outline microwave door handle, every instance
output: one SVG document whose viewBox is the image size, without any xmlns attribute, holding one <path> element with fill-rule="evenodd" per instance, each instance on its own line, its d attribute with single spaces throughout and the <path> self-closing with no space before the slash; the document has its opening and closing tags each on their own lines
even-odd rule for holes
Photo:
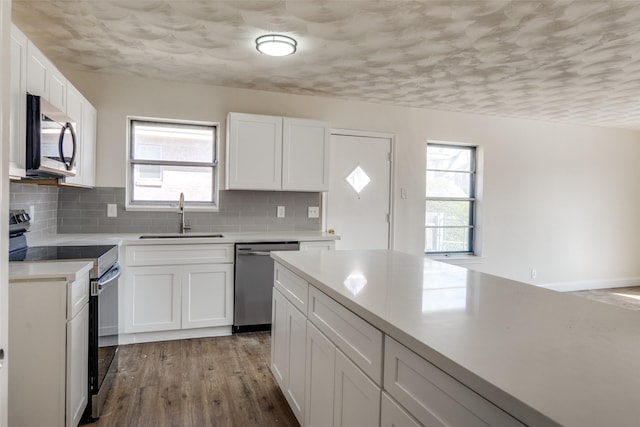
<svg viewBox="0 0 640 427">
<path fill-rule="evenodd" d="M 71 170 L 75 164 L 76 152 L 76 136 L 75 131 L 73 127 L 69 121 L 62 127 L 59 139 L 59 154 L 62 162 L 64 163 L 67 170 Z M 72 155 L 69 163 L 66 162 L 64 154 L 64 137 L 68 128 L 71 134 L 72 142 Z"/>
</svg>

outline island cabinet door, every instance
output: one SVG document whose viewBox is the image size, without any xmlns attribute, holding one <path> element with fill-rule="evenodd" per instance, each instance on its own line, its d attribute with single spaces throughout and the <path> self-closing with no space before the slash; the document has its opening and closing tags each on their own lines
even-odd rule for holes
<svg viewBox="0 0 640 427">
<path fill-rule="evenodd" d="M 393 400 L 387 393 L 383 391 L 381 401 L 381 427 L 422 427 L 422 425 L 417 421 L 404 409 Z M 445 425 L 441 423 L 437 423 L 433 424 L 429 424 L 429 427 L 439 427 Z"/>
<path fill-rule="evenodd" d="M 340 351 L 336 349 L 335 370 L 334 409 L 334 427 L 367 426 L 380 426 L 380 388 Z"/>
<path fill-rule="evenodd" d="M 304 355 L 306 343 L 306 317 L 290 303 L 286 299 L 278 290 L 274 288 L 273 293 L 272 316 L 272 371 L 283 393 L 300 424 L 304 423 L 305 373 L 305 359 Z"/>
<path fill-rule="evenodd" d="M 333 425 L 334 389 L 335 355 L 336 348 L 311 322 L 307 320 L 306 373 L 306 390 L 305 395 L 306 405 L 304 426 L 309 427 L 324 427 Z"/>
</svg>

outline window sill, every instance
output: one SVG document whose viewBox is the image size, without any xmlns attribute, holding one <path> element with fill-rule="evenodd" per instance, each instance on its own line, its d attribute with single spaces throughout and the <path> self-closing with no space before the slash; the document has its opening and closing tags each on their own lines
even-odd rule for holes
<svg viewBox="0 0 640 427">
<path fill-rule="evenodd" d="M 425 257 L 438 261 L 444 262 L 456 265 L 469 264 L 480 264 L 486 262 L 486 258 L 484 257 L 472 254 L 453 254 L 449 255 L 441 254 L 436 255 L 425 255 Z"/>
</svg>

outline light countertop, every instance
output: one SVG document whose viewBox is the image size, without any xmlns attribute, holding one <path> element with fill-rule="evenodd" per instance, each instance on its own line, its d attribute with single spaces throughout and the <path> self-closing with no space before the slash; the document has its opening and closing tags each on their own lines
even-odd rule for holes
<svg viewBox="0 0 640 427">
<path fill-rule="evenodd" d="M 15 262 L 9 263 L 9 280 L 12 281 L 26 280 L 30 281 L 39 280 L 54 280 L 75 281 L 90 270 L 93 266 L 93 262 L 81 261 L 54 261 L 50 262 Z"/>
<path fill-rule="evenodd" d="M 32 240 L 28 238 L 28 246 L 77 245 L 112 244 L 119 245 L 188 244 L 235 243 L 258 242 L 297 241 L 325 241 L 338 240 L 339 236 L 334 235 L 319 231 L 287 231 L 283 232 L 222 232 L 223 237 L 201 237 L 205 235 L 216 234 L 206 232 L 202 233 L 196 232 L 185 233 L 187 237 L 172 238 L 180 233 L 120 233 L 116 234 L 106 233 L 66 234 L 53 234 Z M 166 238 L 140 239 L 140 235 L 166 236 Z"/>
<path fill-rule="evenodd" d="M 328 251 L 315 253 L 275 252 L 271 256 L 352 311 L 520 420 L 530 425 L 603 426 L 640 426 L 640 313 L 601 303 L 419 257 L 391 251 Z"/>
</svg>

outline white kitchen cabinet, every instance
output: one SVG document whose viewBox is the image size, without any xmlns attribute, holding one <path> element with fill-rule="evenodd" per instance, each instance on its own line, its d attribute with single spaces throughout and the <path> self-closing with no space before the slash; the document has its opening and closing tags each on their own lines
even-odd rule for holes
<svg viewBox="0 0 640 427">
<path fill-rule="evenodd" d="M 505 412 L 432 364 L 393 339 L 387 336 L 385 340 L 384 385 L 386 391 L 414 417 L 425 425 L 444 426 L 470 426 L 521 427 L 523 424 Z"/>
<path fill-rule="evenodd" d="M 80 313 L 67 323 L 67 376 L 66 380 L 68 385 L 66 392 L 66 412 L 71 420 L 71 425 L 78 425 L 88 402 L 88 394 L 87 390 L 88 378 L 88 368 L 87 363 L 88 359 L 89 337 L 89 309 L 88 304 L 85 304 Z"/>
<path fill-rule="evenodd" d="M 381 427 L 422 427 L 422 425 L 417 421 L 403 408 L 392 399 L 387 393 L 383 391 L 381 399 Z M 434 423 L 436 424 L 429 424 L 430 427 L 435 427 L 442 424 Z"/>
<path fill-rule="evenodd" d="M 49 78 L 51 63 L 31 41 L 28 41 L 27 53 L 26 84 L 26 88 L 27 92 L 33 95 L 44 97 L 45 99 L 49 100 Z"/>
<path fill-rule="evenodd" d="M 159 245 L 126 246 L 124 296 L 122 303 L 124 318 L 124 334 L 133 334 L 174 331 L 196 331 L 187 337 L 197 337 L 197 329 L 225 326 L 230 328 L 233 322 L 233 244 L 189 244 L 185 245 L 159 244 Z M 148 340 L 182 338 L 178 336 L 153 336 Z M 145 336 L 137 336 L 136 342 L 145 342 Z"/>
<path fill-rule="evenodd" d="M 67 81 L 63 74 L 49 61 L 49 102 L 63 112 L 66 112 L 67 108 Z"/>
<path fill-rule="evenodd" d="M 9 425 L 22 426 L 40 425 L 74 427 L 78 425 L 88 400 L 88 320 L 89 276 L 88 268 L 73 283 L 63 279 L 23 280 L 10 282 L 9 295 L 11 302 L 9 310 L 9 339 L 10 357 L 8 406 L 9 410 Z"/>
<path fill-rule="evenodd" d="M 18 179 L 26 176 L 26 74 L 28 41 L 27 37 L 14 25 L 12 25 L 11 32 L 11 67 L 10 90 L 10 116 L 9 129 L 10 133 L 9 150 L 9 176 L 14 179 Z"/>
<path fill-rule="evenodd" d="M 83 97 L 83 119 L 81 132 L 82 140 L 82 155 L 80 167 L 81 169 L 81 185 L 88 187 L 95 187 L 96 167 L 97 139 L 97 110 L 87 99 Z"/>
<path fill-rule="evenodd" d="M 27 50 L 26 89 L 30 94 L 43 97 L 51 104 L 56 107 L 61 111 L 66 112 L 66 91 L 67 81 L 65 77 L 45 55 L 29 40 Z"/>
<path fill-rule="evenodd" d="M 341 306 L 281 264 L 276 263 L 274 275 L 272 333 L 272 372 L 298 420 L 304 426 L 327 426 L 380 425 L 380 400 L 382 368 L 382 333 L 360 318 Z"/>
<path fill-rule="evenodd" d="M 125 308 L 126 318 L 125 333 L 174 330 L 181 328 L 181 277 L 179 269 L 174 266 L 143 266 L 141 267 L 126 267 L 126 286 L 125 291 L 126 301 L 130 302 L 130 306 Z"/>
<path fill-rule="evenodd" d="M 282 189 L 293 191 L 329 191 L 329 156 L 330 130 L 327 124 L 319 121 L 284 117 L 283 122 L 282 168 Z"/>
<path fill-rule="evenodd" d="M 272 371 L 289 404 L 300 424 L 304 423 L 305 373 L 305 359 L 304 355 L 306 344 L 306 316 L 292 305 L 278 290 L 274 288 L 272 306 Z"/>
<path fill-rule="evenodd" d="M 321 332 L 309 321 L 307 327 L 306 364 L 306 401 L 305 426 L 374 426 L 379 425 L 380 401 L 380 388 Z"/>
<path fill-rule="evenodd" d="M 67 115 L 75 121 L 76 143 L 76 175 L 72 177 L 67 177 L 62 180 L 61 184 L 69 186 L 92 187 L 95 185 L 95 163 L 96 141 L 96 127 L 97 113 L 95 109 L 89 102 L 70 82 L 67 86 Z"/>
<path fill-rule="evenodd" d="M 334 419 L 333 409 L 334 405 L 334 398 L 335 346 L 311 323 L 307 321 L 306 371 L 305 408 L 305 427 L 323 427 L 333 425 Z"/>
<path fill-rule="evenodd" d="M 341 351 L 336 349 L 334 396 L 334 427 L 367 426 L 380 426 L 380 388 L 370 379 L 351 361 Z"/>
<path fill-rule="evenodd" d="M 182 302 L 182 329 L 228 325 L 232 323 L 233 307 L 233 264 L 208 264 L 203 265 L 193 265 L 182 268 L 181 292 Z"/>
<path fill-rule="evenodd" d="M 238 113 L 229 113 L 227 120 L 227 129 L 226 190 L 320 191 L 328 191 L 329 145 L 330 130 L 328 125 L 320 121 Z"/>
<path fill-rule="evenodd" d="M 300 250 L 303 251 L 315 252 L 316 251 L 327 251 L 335 249 L 335 241 L 329 240 L 323 241 L 310 241 L 300 242 Z"/>
<path fill-rule="evenodd" d="M 226 189 L 280 190 L 282 186 L 282 117 L 235 113 L 229 113 L 227 121 L 227 174 Z"/>
</svg>

